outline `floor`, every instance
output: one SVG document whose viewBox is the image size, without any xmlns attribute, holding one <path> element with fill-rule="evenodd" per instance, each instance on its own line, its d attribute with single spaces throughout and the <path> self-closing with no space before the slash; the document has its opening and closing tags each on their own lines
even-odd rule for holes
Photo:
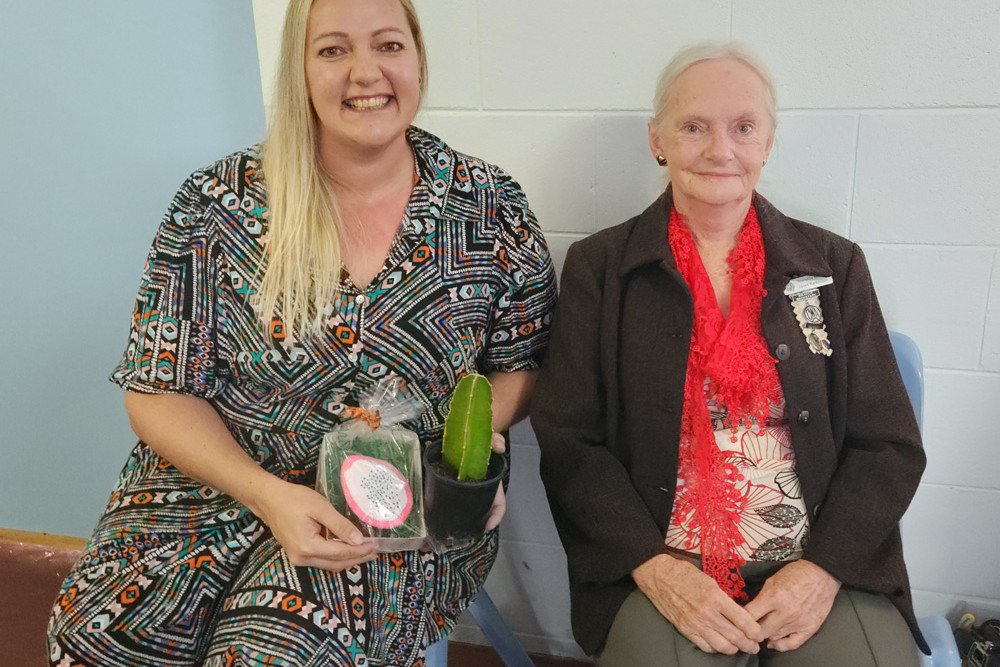
<svg viewBox="0 0 1000 667">
<path fill-rule="evenodd" d="M 454 642 L 449 642 L 448 649 L 448 667 L 506 667 L 491 647 Z M 593 667 L 592 663 L 566 658 L 532 655 L 531 657 L 536 667 Z"/>
</svg>

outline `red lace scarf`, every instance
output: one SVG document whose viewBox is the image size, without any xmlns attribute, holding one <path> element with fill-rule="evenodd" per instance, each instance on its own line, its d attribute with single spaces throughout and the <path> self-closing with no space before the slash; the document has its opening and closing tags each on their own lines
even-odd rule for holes
<svg viewBox="0 0 1000 667">
<path fill-rule="evenodd" d="M 717 445 L 706 400 L 713 395 L 728 409 L 726 425 L 735 431 L 740 425 L 750 427 L 754 420 L 763 425 L 771 405 L 780 402 L 780 385 L 775 365 L 761 333 L 760 323 L 765 257 L 762 235 L 755 211 L 751 206 L 727 261 L 732 279 L 730 314 L 724 317 L 717 303 L 716 296 L 689 229 L 675 209 L 671 210 L 668 231 L 669 243 L 679 269 L 693 296 L 694 320 L 685 382 L 678 475 L 685 488 L 675 502 L 675 517 L 690 517 L 691 534 L 700 536 L 703 569 L 733 599 L 745 598 L 744 582 L 738 568 L 746 563 L 736 549 L 744 541 L 737 528 L 746 499 L 735 483 L 743 479 L 734 462 L 728 461 Z M 693 538 L 689 538 L 686 548 L 694 548 Z"/>
</svg>

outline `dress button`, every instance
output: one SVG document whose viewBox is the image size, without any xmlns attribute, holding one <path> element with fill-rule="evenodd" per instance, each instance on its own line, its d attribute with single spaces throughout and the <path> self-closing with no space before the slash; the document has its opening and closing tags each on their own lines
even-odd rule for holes
<svg viewBox="0 0 1000 667">
<path fill-rule="evenodd" d="M 355 300 L 356 304 L 360 305 L 364 305 L 366 301 L 367 300 L 365 295 L 361 294 L 360 294 L 355 297 Z"/>
<path fill-rule="evenodd" d="M 790 347 L 786 344 L 782 343 L 777 346 L 775 350 L 776 357 L 780 360 L 787 360 L 790 356 Z"/>
<path fill-rule="evenodd" d="M 810 419 L 810 414 L 808 410 L 803 410 L 798 414 L 797 419 L 800 424 L 807 424 Z"/>
</svg>

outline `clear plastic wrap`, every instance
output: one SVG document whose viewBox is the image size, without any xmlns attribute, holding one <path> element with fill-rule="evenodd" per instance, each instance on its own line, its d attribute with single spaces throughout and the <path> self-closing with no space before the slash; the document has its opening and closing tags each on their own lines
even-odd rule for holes
<svg viewBox="0 0 1000 667">
<path fill-rule="evenodd" d="M 365 536 L 374 539 L 380 553 L 420 548 L 427 536 L 423 505 L 420 441 L 416 433 L 399 425 L 419 416 L 423 408 L 417 400 L 406 394 L 404 381 L 397 377 L 383 378 L 359 399 L 360 408 L 349 408 L 345 414 L 347 418 L 323 438 L 318 462 L 317 487 L 341 513 L 354 523 Z"/>
</svg>

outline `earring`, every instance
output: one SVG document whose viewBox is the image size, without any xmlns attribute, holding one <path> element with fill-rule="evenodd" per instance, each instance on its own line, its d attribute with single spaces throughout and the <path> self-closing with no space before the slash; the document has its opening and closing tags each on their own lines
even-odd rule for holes
<svg viewBox="0 0 1000 667">
<path fill-rule="evenodd" d="M 664 156 L 660 155 L 656 155 L 656 159 L 657 163 L 661 166 L 667 166 L 667 160 Z"/>
<path fill-rule="evenodd" d="M 767 161 L 765 158 L 762 163 L 762 166 L 766 166 Z"/>
</svg>

